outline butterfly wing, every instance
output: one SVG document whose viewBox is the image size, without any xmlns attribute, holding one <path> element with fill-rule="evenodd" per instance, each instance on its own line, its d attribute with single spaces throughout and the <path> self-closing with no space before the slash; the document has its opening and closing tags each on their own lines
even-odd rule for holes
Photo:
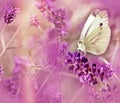
<svg viewBox="0 0 120 103">
<path fill-rule="evenodd" d="M 91 39 L 87 38 L 89 39 L 85 39 L 85 45 L 86 49 L 85 47 L 86 52 L 93 53 L 91 54 L 99 55 L 103 54 L 106 50 L 109 44 L 110 38 L 110 32 L 111 32 L 109 28 L 110 27 L 104 27 L 102 30 L 96 29 L 91 33 L 93 34 L 94 33 L 99 35 L 100 36 L 95 36 L 95 37 Z"/>
<path fill-rule="evenodd" d="M 95 19 L 92 24 L 89 28 L 85 37 L 84 38 L 84 43 L 86 52 L 87 52 L 97 55 L 103 54 L 106 50 L 109 44 L 110 40 L 110 36 L 111 32 L 108 22 L 108 16 L 107 11 L 101 11 L 101 12 L 97 14 Z"/>
<path fill-rule="evenodd" d="M 92 11 L 87 19 L 83 28 L 80 36 L 80 40 L 83 40 L 84 39 L 89 28 L 95 19 L 97 14 L 98 14 L 100 10 L 98 9 L 96 9 Z"/>
</svg>

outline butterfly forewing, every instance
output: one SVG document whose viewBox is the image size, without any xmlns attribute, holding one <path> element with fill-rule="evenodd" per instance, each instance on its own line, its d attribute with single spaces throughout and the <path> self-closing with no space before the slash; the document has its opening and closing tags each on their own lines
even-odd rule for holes
<svg viewBox="0 0 120 103">
<path fill-rule="evenodd" d="M 81 33 L 80 40 L 83 40 L 85 36 L 87 31 L 92 23 L 95 19 L 95 16 L 91 13 L 88 18 L 83 28 Z"/>
<path fill-rule="evenodd" d="M 85 39 L 86 38 L 94 31 L 94 30 L 98 28 L 102 28 L 106 26 L 108 26 L 108 16 L 106 11 L 101 11 L 101 12 L 97 14 L 94 20 L 88 29 L 86 33 Z M 98 35 L 96 34 L 94 34 L 94 35 Z M 92 34 L 92 35 L 93 35 L 93 34 Z"/>
</svg>

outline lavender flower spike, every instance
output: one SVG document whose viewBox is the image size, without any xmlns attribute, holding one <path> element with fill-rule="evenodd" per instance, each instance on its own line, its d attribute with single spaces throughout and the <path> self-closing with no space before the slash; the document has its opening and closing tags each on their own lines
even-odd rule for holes
<svg viewBox="0 0 120 103">
<path fill-rule="evenodd" d="M 16 8 L 12 6 L 8 6 L 5 12 L 4 19 L 5 23 L 9 24 L 14 21 L 14 19 L 17 13 L 19 13 L 19 9 L 21 8 Z"/>
<path fill-rule="evenodd" d="M 93 63 L 91 67 L 88 60 L 85 56 L 82 56 L 79 51 L 76 51 L 72 53 L 70 52 L 68 52 L 68 56 L 66 56 L 65 64 L 67 64 L 68 68 L 69 71 L 73 71 L 73 73 L 75 73 L 78 78 L 79 78 L 80 82 L 87 83 L 89 83 L 93 85 L 97 84 L 97 83 L 102 81 L 106 79 L 108 79 L 112 76 L 112 72 L 113 72 L 111 68 L 112 67 L 110 67 L 105 64 L 105 66 L 95 66 L 98 64 L 94 63 Z"/>
</svg>

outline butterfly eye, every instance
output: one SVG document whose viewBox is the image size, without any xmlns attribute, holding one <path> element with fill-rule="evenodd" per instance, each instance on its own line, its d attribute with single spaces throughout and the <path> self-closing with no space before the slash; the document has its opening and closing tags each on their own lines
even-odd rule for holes
<svg viewBox="0 0 120 103">
<path fill-rule="evenodd" d="M 103 26 L 103 23 L 100 23 L 100 27 Z"/>
<path fill-rule="evenodd" d="M 80 44 L 83 43 L 83 40 L 79 40 L 78 44 L 79 42 Z"/>
</svg>

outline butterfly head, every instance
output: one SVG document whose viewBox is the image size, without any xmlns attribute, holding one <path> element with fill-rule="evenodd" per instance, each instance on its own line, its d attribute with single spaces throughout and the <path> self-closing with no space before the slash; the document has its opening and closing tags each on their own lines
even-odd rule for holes
<svg viewBox="0 0 120 103">
<path fill-rule="evenodd" d="M 83 40 L 79 40 L 78 44 L 78 48 L 77 49 L 82 51 L 85 52 L 86 50 L 86 48 Z"/>
</svg>

